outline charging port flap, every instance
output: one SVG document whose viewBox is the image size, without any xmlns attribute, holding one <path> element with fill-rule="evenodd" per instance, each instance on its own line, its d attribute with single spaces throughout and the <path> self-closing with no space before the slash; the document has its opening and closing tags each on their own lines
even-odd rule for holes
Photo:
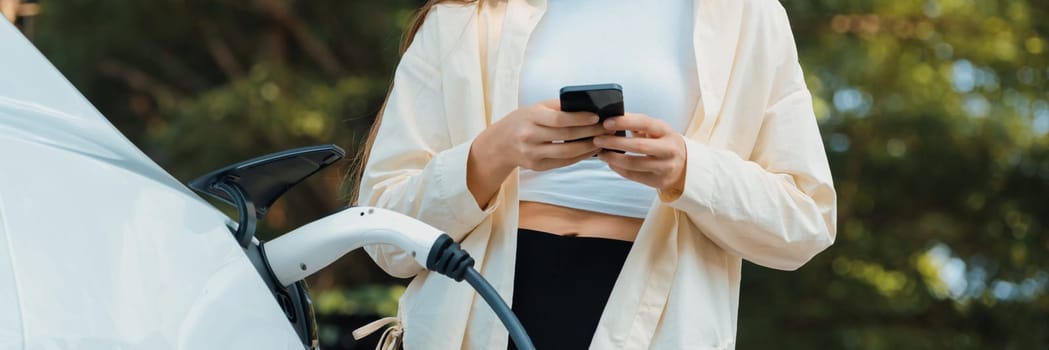
<svg viewBox="0 0 1049 350">
<path fill-rule="evenodd" d="M 345 151 L 334 145 L 320 145 L 289 150 L 263 156 L 234 164 L 212 172 L 189 182 L 188 186 L 197 191 L 204 193 L 238 208 L 240 214 L 238 231 L 235 235 L 242 248 L 247 246 L 254 234 L 255 223 L 265 215 L 272 204 L 288 190 L 310 176 L 341 159 L 345 156 Z"/>
</svg>

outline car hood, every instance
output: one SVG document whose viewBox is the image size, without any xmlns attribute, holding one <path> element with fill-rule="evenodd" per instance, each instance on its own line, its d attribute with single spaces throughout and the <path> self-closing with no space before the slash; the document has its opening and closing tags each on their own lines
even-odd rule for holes
<svg viewBox="0 0 1049 350">
<path fill-rule="evenodd" d="M 0 19 L 0 157 L 0 349 L 204 349 L 303 348 L 294 329 L 247 257 L 230 235 L 227 217 L 189 190 L 138 149 L 100 114 L 12 25 Z"/>
<path fill-rule="evenodd" d="M 7 22 L 0 24 L 0 61 L 4 66 L 3 75 L 0 79 L 0 132 L 6 136 L 53 147 L 96 159 L 136 173 L 176 190 L 192 195 L 191 191 L 162 169 L 122 134 L 69 83 L 56 68 Z"/>
</svg>

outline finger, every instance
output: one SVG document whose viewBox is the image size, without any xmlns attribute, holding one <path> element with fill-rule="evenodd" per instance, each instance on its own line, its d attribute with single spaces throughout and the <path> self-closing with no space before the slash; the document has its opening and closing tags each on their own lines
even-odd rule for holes
<svg viewBox="0 0 1049 350">
<path fill-rule="evenodd" d="M 529 126 L 519 132 L 522 141 L 534 144 L 545 144 L 553 142 L 562 143 L 568 141 L 573 141 L 583 139 L 589 139 L 595 136 L 604 134 L 608 132 L 599 124 L 593 124 L 595 125 L 566 127 L 564 128 L 539 125 Z"/>
<path fill-rule="evenodd" d="M 631 113 L 627 113 L 622 116 L 610 118 L 604 121 L 604 127 L 609 130 L 619 131 L 620 130 L 629 130 L 633 132 L 642 133 L 654 138 L 658 138 L 673 132 L 669 125 L 662 121 L 643 114 Z"/>
<path fill-rule="evenodd" d="M 564 128 L 553 128 L 545 127 L 544 136 L 550 137 L 549 141 L 561 140 L 568 141 L 593 138 L 592 137 L 606 134 L 609 131 L 605 130 L 601 125 L 594 124 L 596 125 L 570 127 Z"/>
<path fill-rule="evenodd" d="M 592 140 L 580 140 L 582 141 L 558 144 L 545 144 L 534 147 L 533 152 L 530 157 L 534 159 L 569 159 L 596 152 L 601 149 L 594 145 Z"/>
<path fill-rule="evenodd" d="M 596 114 L 589 112 L 568 112 L 556 111 L 558 112 L 543 113 L 535 120 L 536 124 L 548 127 L 556 127 L 561 128 L 566 127 L 585 126 L 598 124 L 599 120 L 598 116 Z"/>
<path fill-rule="evenodd" d="M 555 111 L 559 111 L 561 110 L 560 105 L 560 103 L 559 99 L 546 99 L 548 100 L 543 100 L 535 104 Z"/>
<path fill-rule="evenodd" d="M 552 158 L 540 160 L 537 164 L 537 168 L 531 170 L 541 171 L 559 168 L 571 165 L 589 158 L 593 157 L 599 150 L 585 153 L 575 157 L 564 159 L 552 159 Z"/>
<path fill-rule="evenodd" d="M 658 180 L 658 176 L 654 174 L 645 172 L 632 171 L 627 169 L 619 168 L 614 166 L 610 166 L 611 170 L 626 179 L 643 184 L 650 187 L 657 188 L 656 184 Z"/>
<path fill-rule="evenodd" d="M 658 158 L 668 158 L 674 156 L 674 144 L 667 138 L 652 138 L 626 137 L 610 135 L 597 136 L 593 140 L 595 146 L 607 149 L 611 149 L 642 154 Z"/>
<path fill-rule="evenodd" d="M 659 171 L 663 168 L 662 161 L 654 158 L 643 156 L 629 155 L 606 151 L 601 153 L 597 156 L 611 167 L 615 167 L 630 171 L 639 172 L 654 173 Z"/>
</svg>

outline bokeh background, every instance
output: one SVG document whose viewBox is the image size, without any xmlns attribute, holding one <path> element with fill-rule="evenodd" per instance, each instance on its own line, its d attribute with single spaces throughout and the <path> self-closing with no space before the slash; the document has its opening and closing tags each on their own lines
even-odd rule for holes
<svg viewBox="0 0 1049 350">
<path fill-rule="evenodd" d="M 743 277 L 738 336 L 740 349 L 1049 349 L 1049 0 L 931 0 L 891 1 L 785 0 L 840 197 L 837 243 L 796 272 L 781 272 L 747 264 Z M 101 1 L 71 0 L 0 0 L 0 9 L 23 16 L 17 22 L 36 45 L 122 132 L 183 182 L 224 165 L 274 151 L 330 142 L 356 154 L 384 97 L 397 61 L 403 32 L 421 0 L 346 1 L 327 0 Z M 354 253 L 310 279 L 325 349 L 368 348 L 349 337 L 352 328 L 374 318 L 394 314 L 406 281 L 385 276 L 364 254 Z M 309 180 L 276 204 L 263 224 L 260 236 L 268 239 L 348 204 L 350 160 Z"/>
</svg>

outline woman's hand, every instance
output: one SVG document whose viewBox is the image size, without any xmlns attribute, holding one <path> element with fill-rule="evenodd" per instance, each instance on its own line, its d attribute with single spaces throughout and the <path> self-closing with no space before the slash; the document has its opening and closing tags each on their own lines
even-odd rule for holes
<svg viewBox="0 0 1049 350">
<path fill-rule="evenodd" d="M 591 137 L 603 134 L 607 132 L 598 122 L 598 118 L 594 113 L 560 111 L 559 101 L 555 99 L 542 102 L 515 110 L 502 119 L 485 130 L 478 138 L 484 148 L 494 151 L 499 154 L 491 160 L 501 163 L 502 167 L 511 169 L 517 167 L 539 171 L 554 169 L 569 165 L 592 156 L 598 152 L 599 148 L 594 146 Z"/>
<path fill-rule="evenodd" d="M 684 183 L 686 159 L 686 147 L 683 137 L 671 128 L 666 122 L 641 114 L 628 113 L 623 116 L 607 119 L 604 123 L 605 128 L 610 131 L 628 130 L 632 132 L 632 138 L 610 135 L 599 136 L 594 139 L 595 146 L 608 149 L 620 150 L 641 155 L 622 154 L 609 151 L 601 152 L 599 157 L 608 164 L 611 169 L 625 178 L 638 182 L 663 191 L 682 191 Z"/>
<path fill-rule="evenodd" d="M 539 171 L 548 170 L 567 166 L 591 157 L 601 151 L 594 145 L 592 137 L 607 133 L 595 114 L 584 112 L 561 112 L 558 100 L 553 99 L 517 109 L 486 129 L 476 138 L 471 146 L 467 169 L 467 184 L 480 206 L 484 208 L 509 173 L 517 167 Z"/>
</svg>

